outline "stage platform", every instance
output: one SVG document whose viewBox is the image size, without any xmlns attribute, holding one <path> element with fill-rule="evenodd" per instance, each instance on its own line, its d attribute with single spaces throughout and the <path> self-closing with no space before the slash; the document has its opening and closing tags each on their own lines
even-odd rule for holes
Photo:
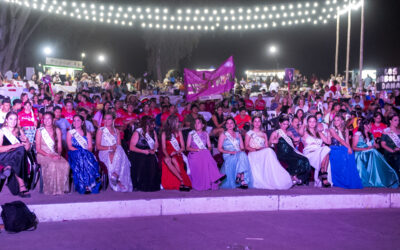
<svg viewBox="0 0 400 250">
<path fill-rule="evenodd" d="M 306 210 L 329 209 L 362 209 L 385 208 L 400 208 L 400 189 L 372 188 L 365 188 L 361 190 L 347 190 L 339 188 L 314 188 L 310 183 L 310 186 L 297 186 L 285 191 L 252 189 L 242 190 L 195 191 L 185 192 L 166 190 L 151 193 L 143 192 L 117 193 L 109 189 L 98 194 L 82 195 L 75 192 L 59 196 L 51 196 L 40 194 L 37 190 L 31 191 L 32 197 L 24 199 L 11 195 L 6 186 L 0 194 L 0 204 L 17 200 L 21 200 L 27 204 L 31 210 L 35 212 L 41 222 L 70 220 L 148 216 L 178 215 L 189 214 L 217 213 L 238 212 L 265 211 Z"/>
</svg>

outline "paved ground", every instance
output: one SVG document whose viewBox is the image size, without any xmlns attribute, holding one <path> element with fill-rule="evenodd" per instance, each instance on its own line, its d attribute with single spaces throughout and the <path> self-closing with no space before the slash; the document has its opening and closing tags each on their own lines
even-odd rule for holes
<svg viewBox="0 0 400 250">
<path fill-rule="evenodd" d="M 172 216 L 76 221 L 69 221 L 54 223 L 41 223 L 36 231 L 16 234 L 9 234 L 3 231 L 0 235 L 0 249 L 4 250 L 35 249 L 109 249 L 225 249 L 233 250 L 246 249 L 361 249 L 399 249 L 400 239 L 400 209 L 385 209 L 383 210 L 341 210 L 278 212 L 216 214 Z"/>
<path fill-rule="evenodd" d="M 163 190 L 156 192 L 134 192 L 124 193 L 114 192 L 109 187 L 106 191 L 102 191 L 98 194 L 86 195 L 82 195 L 76 192 L 70 193 L 60 196 L 55 196 L 45 195 L 38 192 L 38 188 L 31 192 L 32 196 L 31 198 L 22 199 L 27 204 L 45 204 L 60 203 L 83 202 L 103 201 L 124 200 L 147 199 L 173 198 L 204 197 L 242 196 L 245 195 L 322 195 L 347 194 L 366 194 L 389 193 L 400 193 L 400 189 L 378 188 L 366 188 L 359 190 L 352 190 L 339 188 L 335 187 L 331 188 L 315 188 L 311 183 L 310 186 L 296 186 L 288 190 L 273 190 L 251 189 L 246 190 L 236 189 L 223 189 L 215 191 L 197 191 L 193 190 L 189 192 L 181 192 L 173 190 Z M 0 204 L 16 200 L 22 200 L 17 196 L 13 196 L 5 186 L 0 194 Z"/>
</svg>

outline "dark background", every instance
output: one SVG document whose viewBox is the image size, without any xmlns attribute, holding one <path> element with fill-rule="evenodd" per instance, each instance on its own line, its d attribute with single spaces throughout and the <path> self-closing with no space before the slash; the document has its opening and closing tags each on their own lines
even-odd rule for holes
<svg viewBox="0 0 400 250">
<path fill-rule="evenodd" d="M 279 48 L 279 52 L 276 58 L 279 64 L 280 68 L 293 67 L 308 75 L 315 73 L 320 77 L 327 78 L 334 70 L 334 66 L 336 27 L 336 20 L 330 20 L 329 24 L 306 24 L 289 27 L 270 28 L 266 30 L 226 31 L 203 32 L 198 44 L 191 56 L 180 62 L 180 71 L 184 68 L 207 68 L 211 66 L 217 67 L 229 56 L 233 54 L 237 68 L 236 73 L 240 78 L 246 69 L 276 69 L 276 61 L 268 55 L 267 49 L 270 44 L 276 44 Z M 44 62 L 44 57 L 42 53 L 43 46 L 49 43 L 54 49 L 54 57 L 76 60 L 80 60 L 81 52 L 85 52 L 87 56 L 84 60 L 87 71 L 92 72 L 105 71 L 130 72 L 137 76 L 146 72 L 146 57 L 145 42 L 143 38 L 143 31 L 137 23 L 134 27 L 123 27 L 75 20 L 58 16 L 48 15 L 27 44 L 24 59 L 25 66 L 33 66 Z M 396 0 L 365 0 L 365 37 L 364 68 L 371 69 L 388 66 L 399 66 L 400 44 L 398 37 L 400 26 L 398 16 L 400 1 Z M 258 4 L 290 3 L 307 1 L 252 1 L 208 1 L 186 1 L 179 7 L 204 7 L 204 2 L 210 7 L 214 5 L 230 7 L 235 6 L 254 6 Z M 358 68 L 359 58 L 360 30 L 360 18 L 361 10 L 352 12 L 351 53 L 350 69 Z M 347 22 L 347 15 L 341 16 L 340 37 L 339 71 L 343 73 L 345 66 Z M 132 4 L 136 3 L 145 6 L 157 5 L 166 6 L 166 2 L 148 1 L 128 1 Z M 100 65 L 96 62 L 96 58 L 99 53 L 103 53 L 107 56 L 108 66 Z"/>
</svg>

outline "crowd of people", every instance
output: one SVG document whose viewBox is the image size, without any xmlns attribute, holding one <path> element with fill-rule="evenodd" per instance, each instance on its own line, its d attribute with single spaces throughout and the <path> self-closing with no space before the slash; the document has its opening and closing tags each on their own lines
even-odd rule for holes
<svg viewBox="0 0 400 250">
<path fill-rule="evenodd" d="M 70 182 L 75 191 L 83 194 L 100 193 L 103 176 L 107 175 L 110 188 L 117 192 L 143 191 L 148 192 L 163 189 L 173 189 L 182 191 L 230 188 L 289 189 L 296 185 L 311 185 L 324 188 L 335 186 L 348 189 L 360 189 L 364 187 L 398 188 L 400 169 L 400 136 L 399 117 L 400 95 L 398 90 L 392 93 L 377 92 L 375 88 L 360 89 L 347 96 L 341 91 L 341 81 L 333 77 L 325 82 L 313 78 L 313 88 L 288 90 L 274 86 L 271 90 L 255 93 L 238 85 L 221 100 L 186 102 L 185 97 L 181 95 L 176 103 L 171 103 L 170 95 L 160 95 L 145 97 L 129 90 L 119 90 L 118 77 L 110 79 L 108 85 L 115 87 L 97 90 L 80 82 L 80 90 L 72 95 L 61 92 L 52 93 L 48 85 L 38 82 L 39 89 L 29 88 L 18 98 L 11 100 L 6 96 L 2 98 L 0 113 L 0 178 L 5 179 L 12 194 L 30 198 L 30 176 L 33 171 L 26 167 L 38 162 L 43 179 L 43 193 L 50 195 L 60 195 L 70 192 Z M 100 172 L 102 163 L 106 168 Z"/>
</svg>

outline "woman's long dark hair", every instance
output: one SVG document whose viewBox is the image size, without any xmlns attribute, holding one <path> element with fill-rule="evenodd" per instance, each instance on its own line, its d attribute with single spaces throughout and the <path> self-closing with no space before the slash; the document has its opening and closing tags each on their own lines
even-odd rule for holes
<svg viewBox="0 0 400 250">
<path fill-rule="evenodd" d="M 227 131 L 227 129 L 226 125 L 228 120 L 232 120 L 235 126 L 234 126 L 233 130 L 236 132 L 238 128 L 236 122 L 232 116 L 228 116 L 230 117 L 227 117 L 224 127 L 224 131 Z"/>
<path fill-rule="evenodd" d="M 342 128 L 338 127 L 337 128 L 334 124 L 334 122 L 332 122 L 332 128 L 336 131 L 337 135 L 339 131 L 341 131 L 343 136 L 346 136 L 345 132 L 346 126 L 344 123 Z M 339 113 L 340 114 L 336 114 L 334 120 L 337 117 L 341 119 L 343 123 L 345 121 L 344 117 Z M 346 139 L 345 137 L 344 139 Z"/>
<path fill-rule="evenodd" d="M 58 148 L 57 146 L 58 144 L 58 140 L 56 132 L 57 127 L 56 127 L 54 122 L 55 116 L 53 112 L 45 112 L 43 116 L 43 117 L 47 115 L 50 115 L 52 119 L 53 123 L 52 124 L 53 131 L 52 135 L 51 135 L 55 143 L 55 148 L 54 148 L 57 153 L 61 153 L 62 152 L 57 152 Z"/>
<path fill-rule="evenodd" d="M 152 131 L 147 131 L 147 128 L 152 126 L 151 125 L 155 122 L 154 118 L 153 118 L 149 116 L 143 116 L 141 120 L 140 121 L 139 128 L 141 128 L 143 132 L 143 136 L 144 134 L 145 136 L 146 132 L 154 139 L 154 133 L 149 133 Z"/>
<path fill-rule="evenodd" d="M 81 127 L 84 133 L 84 136 L 86 136 L 87 132 L 87 130 L 84 118 L 80 115 L 78 114 L 74 115 L 73 118 L 74 120 L 76 116 L 77 117 L 80 119 L 81 119 L 82 123 Z M 71 127 L 74 129 L 75 129 L 74 125 L 72 123 Z"/>
<path fill-rule="evenodd" d="M 312 118 L 314 118 L 316 121 L 317 123 L 317 119 L 316 116 L 312 115 L 311 115 L 307 117 L 307 126 L 306 131 L 309 135 L 314 137 L 314 136 L 309 129 L 308 125 L 308 121 Z M 317 128 L 315 128 L 315 136 L 318 138 L 320 138 L 320 136 L 318 132 L 317 131 L 316 132 Z M 318 126 L 318 123 L 317 124 Z"/>
<path fill-rule="evenodd" d="M 177 125 L 178 121 L 178 117 L 175 115 L 170 115 L 165 123 L 163 130 L 164 131 L 166 136 L 166 140 L 171 140 L 172 134 L 178 132 Z"/>
<path fill-rule="evenodd" d="M 366 139 L 367 139 L 366 137 L 367 136 L 369 137 L 367 138 L 370 139 L 372 135 L 369 131 L 367 135 L 366 135 L 365 132 L 365 125 L 367 125 L 371 123 L 370 119 L 363 118 L 360 123 L 359 128 L 358 126 L 358 131 L 361 133 L 363 138 Z"/>
</svg>

